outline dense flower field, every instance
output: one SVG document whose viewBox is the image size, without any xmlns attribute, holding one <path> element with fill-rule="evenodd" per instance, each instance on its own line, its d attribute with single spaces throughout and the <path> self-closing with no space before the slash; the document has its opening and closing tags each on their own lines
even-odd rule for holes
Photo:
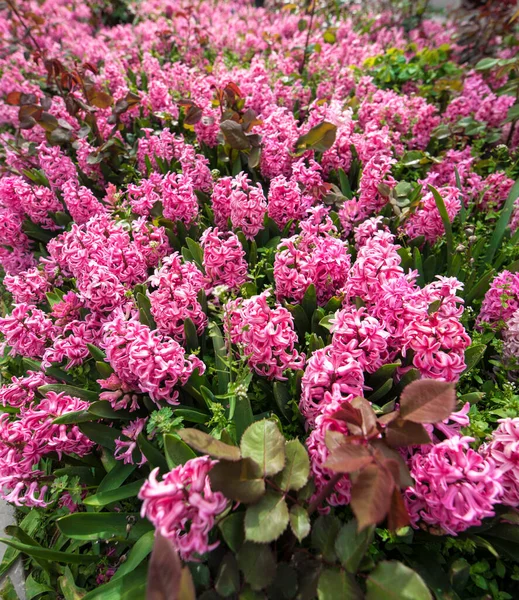
<svg viewBox="0 0 519 600">
<path fill-rule="evenodd" d="M 510 32 L 492 39 L 493 56 L 467 63 L 456 22 L 420 17 L 413 27 L 393 22 L 394 15 L 337 4 L 256 8 L 244 0 L 186 2 L 149 0 L 129 4 L 7 0 L 0 12 L 0 260 L 3 269 L 0 373 L 0 497 L 17 507 L 18 526 L 7 528 L 1 575 L 22 555 L 27 573 L 27 599 L 129 599 L 150 598 L 329 599 L 511 599 L 519 597 L 519 392 L 519 183 L 519 57 L 513 17 L 504 21 Z M 1 597 L 14 597 L 8 580 Z"/>
</svg>

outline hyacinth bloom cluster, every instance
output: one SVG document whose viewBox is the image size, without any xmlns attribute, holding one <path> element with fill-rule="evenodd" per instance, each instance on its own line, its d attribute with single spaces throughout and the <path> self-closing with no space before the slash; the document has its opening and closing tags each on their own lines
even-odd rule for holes
<svg viewBox="0 0 519 600">
<path fill-rule="evenodd" d="M 158 480 L 158 468 L 154 469 L 139 492 L 139 498 L 143 501 L 141 514 L 149 519 L 163 536 L 170 539 L 182 558 L 187 561 L 195 559 L 216 547 L 219 543 L 210 544 L 208 539 L 216 517 L 226 508 L 227 500 L 222 493 L 212 491 L 208 474 L 215 463 L 207 455 L 187 461 L 184 465 L 175 468 L 164 476 L 162 480 Z"/>
<path fill-rule="evenodd" d="M 490 287 L 484 298 L 478 318 L 479 325 L 488 324 L 493 327 L 500 328 L 510 319 L 519 308 L 519 274 L 504 270 L 492 280 Z"/>
<path fill-rule="evenodd" d="M 186 356 L 185 350 L 173 339 L 141 323 L 133 315 L 128 319 L 124 313 L 120 312 L 103 325 L 103 346 L 109 363 L 113 369 L 120 385 L 113 394 L 106 394 L 102 397 L 114 404 L 120 404 L 121 395 L 129 401 L 131 397 L 126 394 L 127 389 L 149 394 L 150 398 L 157 403 L 162 400 L 170 404 L 178 404 L 178 390 L 175 386 L 185 384 L 195 369 L 201 374 L 205 369 L 204 363 L 194 355 Z M 109 389 L 113 390 L 114 378 L 106 382 Z"/>
<path fill-rule="evenodd" d="M 51 423 L 55 418 L 68 413 L 88 409 L 89 403 L 61 393 L 49 392 L 39 403 L 35 402 L 20 404 L 13 395 L 3 391 L 3 398 L 7 402 L 13 397 L 16 405 L 20 406 L 20 412 L 14 420 L 5 412 L 0 418 L 0 475 L 1 497 L 17 506 L 46 507 L 45 494 L 48 487 L 45 483 L 45 473 L 37 468 L 41 459 L 51 453 L 56 453 L 60 458 L 65 454 L 73 454 L 81 457 L 90 453 L 95 445 L 80 430 L 77 425 L 59 425 Z M 27 383 L 29 393 L 34 395 L 35 379 L 33 375 Z M 20 382 L 14 382 L 10 387 L 10 392 Z"/>
<path fill-rule="evenodd" d="M 411 518 L 414 523 L 421 521 L 439 532 L 446 532 L 454 535 L 471 527 L 480 525 L 484 518 L 494 516 L 495 512 L 494 505 L 500 502 L 503 491 L 498 466 L 491 456 L 484 456 L 469 447 L 474 438 L 455 436 L 428 448 L 424 453 L 416 452 L 410 461 L 411 474 L 416 483 L 406 491 L 406 504 Z"/>
<path fill-rule="evenodd" d="M 493 461 L 501 474 L 500 482 L 503 489 L 501 503 L 510 506 L 515 507 L 519 506 L 519 479 L 518 475 L 519 463 L 519 418 L 508 418 L 504 419 L 500 419 L 498 427 L 492 433 L 491 441 L 480 448 L 480 453 L 486 458 Z"/>
<path fill-rule="evenodd" d="M 172 337 L 180 343 L 184 338 L 184 320 L 190 318 L 193 322 L 199 334 L 204 330 L 207 322 L 207 318 L 201 307 L 198 297 L 199 292 L 205 287 L 205 281 L 202 272 L 191 262 L 183 263 L 178 253 L 171 253 L 162 263 L 161 267 L 155 270 L 154 274 L 149 280 L 151 292 L 149 296 L 152 314 L 159 331 Z"/>
<path fill-rule="evenodd" d="M 216 228 L 209 228 L 205 230 L 200 239 L 200 243 L 204 252 L 203 263 L 205 273 L 209 279 L 210 287 L 225 286 L 231 290 L 237 290 L 246 282 L 248 265 L 245 259 L 245 253 L 238 237 L 233 232 L 221 232 Z"/>
<path fill-rule="evenodd" d="M 405 232 L 411 239 L 422 236 L 429 242 L 433 244 L 446 232 L 432 192 L 428 191 L 422 196 L 421 207 L 415 212 L 411 216 L 405 225 Z M 438 190 L 444 202 L 450 222 L 452 222 L 460 210 L 461 206 L 460 195 L 460 191 L 456 188 L 449 185 Z"/>
<path fill-rule="evenodd" d="M 284 372 L 288 369 L 297 370 L 304 366 L 305 354 L 300 354 L 294 347 L 297 340 L 292 316 L 286 308 L 276 305 L 273 309 L 268 305 L 269 291 L 267 290 L 260 295 L 247 299 L 234 300 L 228 303 L 225 309 L 224 323 L 226 332 L 229 336 L 232 344 L 238 346 L 242 354 L 255 372 L 270 379 L 285 380 Z"/>
</svg>

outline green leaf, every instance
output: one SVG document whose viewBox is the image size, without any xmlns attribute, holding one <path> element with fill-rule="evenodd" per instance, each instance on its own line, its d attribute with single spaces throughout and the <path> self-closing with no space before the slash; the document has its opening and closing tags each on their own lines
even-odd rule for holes
<svg viewBox="0 0 519 600">
<path fill-rule="evenodd" d="M 87 343 L 87 347 L 90 353 L 90 354 L 95 361 L 99 361 L 104 362 L 106 359 L 106 355 L 104 351 L 100 349 L 96 346 L 92 344 Z"/>
<path fill-rule="evenodd" d="M 285 447 L 286 462 L 283 469 L 275 478 L 275 482 L 278 487 L 285 492 L 291 490 L 299 490 L 307 483 L 310 472 L 310 463 L 307 451 L 303 445 L 296 439 L 286 442 Z"/>
<path fill-rule="evenodd" d="M 96 443 L 112 451 L 115 451 L 115 440 L 121 437 L 123 433 L 119 430 L 99 423 L 81 423 L 79 426 L 80 430 L 91 440 Z"/>
<path fill-rule="evenodd" d="M 289 421 L 291 420 L 291 415 L 292 411 L 290 409 L 289 404 L 292 398 L 292 396 L 288 387 L 284 382 L 276 381 L 273 384 L 273 395 L 277 406 L 284 417 Z"/>
<path fill-rule="evenodd" d="M 245 542 L 239 552 L 237 557 L 239 566 L 244 575 L 245 579 L 254 590 L 260 590 L 269 586 L 274 579 L 276 571 L 276 560 L 269 546 L 264 544 L 257 544 L 250 542 Z"/>
<path fill-rule="evenodd" d="M 217 324 L 211 321 L 208 326 L 209 334 L 213 342 L 213 347 L 215 355 L 215 364 L 218 380 L 218 394 L 223 395 L 227 394 L 230 379 L 227 352 L 224 339 L 221 331 Z"/>
<path fill-rule="evenodd" d="M 186 348 L 187 352 L 193 352 L 199 348 L 199 342 L 196 328 L 193 322 L 189 317 L 184 320 L 184 328 L 185 340 Z"/>
<path fill-rule="evenodd" d="M 519 196 L 519 179 L 514 185 L 511 190 L 497 222 L 489 244 L 485 258 L 484 264 L 491 265 L 496 252 L 501 246 L 504 235 L 509 223 L 514 207 L 516 201 Z"/>
<path fill-rule="evenodd" d="M 310 284 L 305 293 L 302 301 L 302 305 L 308 319 L 311 320 L 313 315 L 317 308 L 317 304 L 316 291 L 314 284 Z"/>
<path fill-rule="evenodd" d="M 466 367 L 464 373 L 466 373 L 472 369 L 483 357 L 485 353 L 487 346 L 484 344 L 472 344 L 465 352 L 465 359 Z"/>
<path fill-rule="evenodd" d="M 95 365 L 98 372 L 101 377 L 101 378 L 106 379 L 110 377 L 110 376 L 114 371 L 112 367 L 106 362 L 102 361 L 96 361 Z"/>
<path fill-rule="evenodd" d="M 227 498 L 246 504 L 256 502 L 262 497 L 265 492 L 265 483 L 258 465 L 249 458 L 238 461 L 219 461 L 210 471 L 209 476 L 213 490 L 222 492 Z"/>
<path fill-rule="evenodd" d="M 310 532 L 311 526 L 309 516 L 307 510 L 298 505 L 293 505 L 290 510 L 289 517 L 290 526 L 292 531 L 300 543 Z"/>
<path fill-rule="evenodd" d="M 241 547 L 245 539 L 245 533 L 244 524 L 245 512 L 232 512 L 217 524 L 220 530 L 223 538 L 228 547 L 235 553 L 237 553 Z"/>
<path fill-rule="evenodd" d="M 238 461 L 241 457 L 240 448 L 226 444 L 206 433 L 196 429 L 190 428 L 186 428 L 179 431 L 179 435 L 187 444 L 202 454 L 208 454 L 213 457 L 218 459 L 222 459 L 230 461 Z"/>
<path fill-rule="evenodd" d="M 97 493 L 109 491 L 120 487 L 126 480 L 136 469 L 136 465 L 130 464 L 125 464 L 121 461 L 118 461 L 114 468 L 103 478 L 97 489 Z"/>
<path fill-rule="evenodd" d="M 296 156 L 300 156 L 308 150 L 323 152 L 331 148 L 335 141 L 336 137 L 337 127 L 331 123 L 324 121 L 310 129 L 307 133 L 299 137 L 295 144 L 295 152 Z"/>
<path fill-rule="evenodd" d="M 127 538 L 133 540 L 139 539 L 142 535 L 153 528 L 152 524 L 145 520 L 141 519 L 139 513 L 98 512 L 100 513 L 74 513 L 55 520 L 59 530 L 67 537 L 78 540 L 89 540 L 110 539 L 115 536 L 123 539 Z"/>
<path fill-rule="evenodd" d="M 286 502 L 282 494 L 275 492 L 269 491 L 255 504 L 248 507 L 246 511 L 245 520 L 245 536 L 248 541 L 263 543 L 268 543 L 273 541 L 280 537 L 287 527 L 289 520 L 289 514 Z"/>
<path fill-rule="evenodd" d="M 107 401 L 98 401 L 90 403 L 88 410 L 70 412 L 60 416 L 53 420 L 53 424 L 73 424 L 94 421 L 102 418 L 107 419 L 116 419 L 129 420 L 133 417 L 126 411 L 115 411 Z"/>
<path fill-rule="evenodd" d="M 260 466 L 261 472 L 266 476 L 270 476 L 274 475 L 283 469 L 285 462 L 285 441 L 277 425 L 274 421 L 264 419 L 253 423 L 244 433 L 242 437 L 240 446 L 242 456 L 245 458 L 249 457 Z"/>
<path fill-rule="evenodd" d="M 132 497 L 136 497 L 146 479 L 142 479 L 113 490 L 98 493 L 84 498 L 83 503 L 88 506 L 102 507 L 121 500 Z"/>
<path fill-rule="evenodd" d="M 196 409 L 190 408 L 177 408 L 174 413 L 175 417 L 182 417 L 184 421 L 200 424 L 204 424 L 210 420 L 210 415 L 205 412 Z"/>
<path fill-rule="evenodd" d="M 155 531 L 151 530 L 140 537 L 136 542 L 128 554 L 126 561 L 121 565 L 113 576 L 111 581 L 121 578 L 136 569 L 148 555 L 152 552 L 155 536 Z"/>
<path fill-rule="evenodd" d="M 64 575 L 58 578 L 58 582 L 61 590 L 66 600 L 81 600 L 85 594 L 85 590 L 77 587 L 74 580 L 72 573 L 67 566 L 64 570 Z"/>
<path fill-rule="evenodd" d="M 202 247 L 195 241 L 192 238 L 188 237 L 186 239 L 186 243 L 189 249 L 194 261 L 203 273 L 204 272 L 203 261 L 204 257 L 204 253 Z"/>
<path fill-rule="evenodd" d="M 337 569 L 326 568 L 320 573 L 318 584 L 318 600 L 336 600 L 340 598 L 351 600 L 363 600 L 364 596 L 359 586 L 350 574 L 344 571 Z"/>
<path fill-rule="evenodd" d="M 150 443 L 142 433 L 137 436 L 137 443 L 140 449 L 149 462 L 152 467 L 158 467 L 163 474 L 169 471 L 168 465 L 166 459 L 160 450 L 159 450 L 151 443 Z"/>
<path fill-rule="evenodd" d="M 36 509 L 32 509 L 22 520 L 18 527 L 31 536 L 35 533 L 40 526 L 42 517 L 40 512 Z M 8 547 L 5 551 L 0 566 L 0 578 L 8 571 L 18 558 L 20 552 L 14 548 Z"/>
<path fill-rule="evenodd" d="M 35 580 L 31 572 L 25 581 L 25 594 L 26 600 L 31 600 L 36 597 L 42 594 L 50 592 L 55 594 L 55 590 L 47 584 L 41 583 Z M 4 594 L 3 588 L 0 592 L 0 597 L 2 600 L 6 600 L 10 597 L 5 595 Z M 16 594 L 12 596 L 18 600 L 18 596 Z"/>
<path fill-rule="evenodd" d="M 495 67 L 499 64 L 499 59 L 495 58 L 493 58 L 487 57 L 489 58 L 484 58 L 479 61 L 475 66 L 476 71 L 477 70 L 489 70 Z"/>
<path fill-rule="evenodd" d="M 367 580 L 367 591 L 366 600 L 432 600 L 432 596 L 422 578 L 414 571 L 408 567 L 397 561 L 384 561 L 379 563 L 375 569 L 369 576 Z"/>
<path fill-rule="evenodd" d="M 215 588 L 219 595 L 225 598 L 239 591 L 240 583 L 240 578 L 237 560 L 232 553 L 227 553 L 224 557 L 220 565 L 216 579 Z"/>
<path fill-rule="evenodd" d="M 445 236 L 447 247 L 447 257 L 448 267 L 447 272 L 450 273 L 452 262 L 454 255 L 454 244 L 452 230 L 452 226 L 447 211 L 443 198 L 437 190 L 432 186 L 428 184 L 428 188 L 433 195 L 436 205 L 441 217 L 445 231 Z"/>
<path fill-rule="evenodd" d="M 151 312 L 151 303 L 148 297 L 144 294 L 139 292 L 136 296 L 136 300 L 139 312 L 139 319 L 141 323 L 148 326 L 152 330 L 156 329 L 156 324 Z"/>
<path fill-rule="evenodd" d="M 352 574 L 356 573 L 364 556 L 368 549 L 373 539 L 374 531 L 374 527 L 365 528 L 361 532 L 357 533 L 357 524 L 355 520 L 352 520 L 341 527 L 335 542 L 335 550 L 338 558 L 344 568 Z"/>
<path fill-rule="evenodd" d="M 337 517 L 329 515 L 321 515 L 316 520 L 312 528 L 311 538 L 312 546 L 321 553 L 326 561 L 331 562 L 335 562 L 336 558 L 335 551 L 335 542 L 340 529 L 340 522 Z"/>
<path fill-rule="evenodd" d="M 91 554 L 75 554 L 51 550 L 37 546 L 28 545 L 14 539 L 0 538 L 0 542 L 18 550 L 23 553 L 34 558 L 54 562 L 69 564 L 81 564 L 95 562 L 99 560 L 99 557 Z"/>
<path fill-rule="evenodd" d="M 128 573 L 122 577 L 116 578 L 114 577 L 107 583 L 97 587 L 86 595 L 82 600 L 145 600 L 146 594 L 146 578 L 147 570 L 145 565 Z"/>
<path fill-rule="evenodd" d="M 196 453 L 191 448 L 175 435 L 169 434 L 164 434 L 164 446 L 165 456 L 169 469 L 173 469 L 177 466 L 185 464 L 189 460 L 196 457 Z"/>
</svg>

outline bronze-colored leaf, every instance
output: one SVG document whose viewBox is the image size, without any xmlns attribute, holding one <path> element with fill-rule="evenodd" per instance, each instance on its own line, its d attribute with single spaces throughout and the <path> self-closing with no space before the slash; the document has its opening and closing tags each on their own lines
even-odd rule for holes
<svg viewBox="0 0 519 600">
<path fill-rule="evenodd" d="M 386 442 L 392 447 L 402 447 L 416 445 L 430 444 L 431 442 L 430 436 L 425 428 L 421 423 L 417 423 L 410 421 L 406 421 L 402 419 L 398 419 L 389 424 L 389 425 L 386 429 Z"/>
<path fill-rule="evenodd" d="M 362 425 L 362 416 L 361 412 L 357 409 L 353 407 L 351 403 L 345 402 L 338 411 L 334 412 L 332 416 L 336 419 L 341 420 L 350 425 L 355 425 L 360 429 Z"/>
<path fill-rule="evenodd" d="M 155 538 L 154 545 L 150 560 L 148 574 L 146 594 L 146 600 L 178 600 L 182 577 L 182 565 L 177 551 L 173 546 L 172 542 L 157 532 Z"/>
<path fill-rule="evenodd" d="M 101 109 L 110 107 L 113 103 L 113 98 L 111 95 L 104 92 L 97 87 L 91 84 L 85 84 L 85 90 L 87 99 L 90 104 L 96 107 Z"/>
<path fill-rule="evenodd" d="M 256 502 L 265 494 L 265 484 L 260 467 L 254 461 L 249 458 L 245 458 L 235 462 L 225 461 L 219 461 L 211 470 L 209 474 L 211 485 L 213 490 L 222 492 L 229 499 L 248 504 Z"/>
<path fill-rule="evenodd" d="M 364 398 L 359 396 L 352 400 L 351 405 L 355 408 L 360 411 L 362 418 L 362 425 L 361 425 L 363 434 L 367 436 L 371 435 L 377 431 L 377 417 L 369 401 Z"/>
<path fill-rule="evenodd" d="M 225 142 L 233 149 L 242 150 L 251 149 L 251 144 L 243 130 L 241 124 L 231 120 L 225 120 L 220 124 L 220 128 L 223 134 Z"/>
<path fill-rule="evenodd" d="M 378 439 L 372 441 L 371 444 L 374 449 L 377 460 L 382 461 L 385 459 L 389 459 L 395 462 L 398 466 L 398 477 L 393 473 L 394 480 L 400 482 L 400 488 L 404 489 L 415 484 L 410 474 L 407 464 L 400 453 L 387 446 L 384 440 Z"/>
<path fill-rule="evenodd" d="M 295 151 L 296 155 L 303 155 L 307 150 L 311 150 L 323 152 L 331 148 L 334 143 L 336 138 L 337 126 L 328 122 L 324 121 L 310 129 L 307 133 L 298 138 L 295 145 Z"/>
<path fill-rule="evenodd" d="M 395 487 L 391 496 L 391 500 L 388 518 L 388 527 L 391 531 L 395 531 L 410 524 L 410 518 L 400 491 Z"/>
<path fill-rule="evenodd" d="M 20 103 L 21 98 L 22 94 L 21 92 L 12 92 L 8 93 L 5 100 L 7 104 L 15 106 L 19 105 Z"/>
<path fill-rule="evenodd" d="M 58 119 L 53 115 L 47 112 L 42 112 L 41 116 L 36 119 L 39 125 L 41 125 L 47 132 L 51 132 L 59 126 Z"/>
<path fill-rule="evenodd" d="M 238 447 L 226 444 L 216 439 L 212 436 L 194 428 L 184 428 L 178 432 L 183 441 L 196 450 L 204 454 L 208 454 L 214 458 L 223 459 L 231 461 L 238 461 L 241 457 L 241 453 Z"/>
<path fill-rule="evenodd" d="M 404 388 L 400 398 L 400 418 L 417 423 L 429 423 L 433 424 L 447 419 L 454 410 L 456 405 L 456 396 L 453 384 L 431 379 L 423 379 L 414 381 Z"/>
<path fill-rule="evenodd" d="M 201 119 L 203 114 L 202 109 L 197 106 L 193 104 L 187 108 L 184 120 L 184 123 L 188 125 L 194 125 L 198 123 Z"/>
<path fill-rule="evenodd" d="M 391 497 L 394 486 L 393 478 L 388 470 L 375 464 L 370 464 L 364 468 L 354 480 L 351 491 L 351 506 L 358 522 L 358 530 L 360 531 L 371 525 L 375 525 L 383 521 L 387 515 L 390 507 Z"/>
<path fill-rule="evenodd" d="M 324 464 L 324 467 L 336 473 L 352 473 L 358 471 L 373 462 L 373 458 L 367 447 L 357 444 L 344 444 L 335 447 Z"/>
</svg>

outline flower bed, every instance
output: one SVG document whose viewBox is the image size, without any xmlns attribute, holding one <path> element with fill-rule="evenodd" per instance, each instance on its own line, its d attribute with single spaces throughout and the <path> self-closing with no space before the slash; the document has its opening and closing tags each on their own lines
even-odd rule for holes
<svg viewBox="0 0 519 600">
<path fill-rule="evenodd" d="M 240 0 L 192 5 L 155 1 L 82 5 L 55 1 L 8 3 L 0 12 L 0 30 L 7 44 L 0 63 L 0 261 L 4 270 L 0 407 L 0 497 L 18 508 L 19 526 L 8 528 L 2 575 L 21 553 L 25 561 L 29 599 L 239 598 L 380 599 L 478 598 L 511 599 L 519 596 L 519 398 L 516 386 L 519 356 L 519 132 L 519 67 L 512 2 L 501 5 L 493 56 L 466 64 L 467 47 L 455 23 L 416 16 L 396 24 L 391 13 L 320 5 L 256 8 Z"/>
</svg>

